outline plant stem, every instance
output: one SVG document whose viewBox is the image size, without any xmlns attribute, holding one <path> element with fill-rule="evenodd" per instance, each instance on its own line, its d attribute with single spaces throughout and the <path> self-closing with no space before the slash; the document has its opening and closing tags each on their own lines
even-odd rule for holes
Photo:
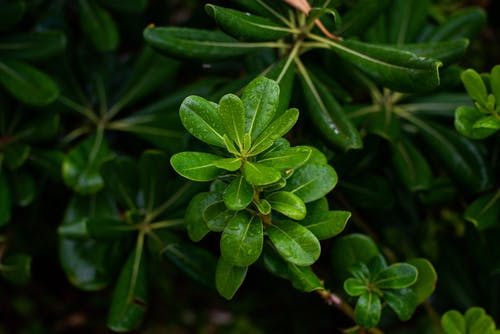
<svg viewBox="0 0 500 334">
<path fill-rule="evenodd" d="M 184 223 L 184 219 L 171 219 L 173 220 L 168 220 L 157 222 L 150 224 L 150 228 L 153 229 L 158 229 L 176 226 L 181 225 Z"/>
<path fill-rule="evenodd" d="M 62 104 L 75 111 L 81 114 L 90 120 L 95 123 L 98 123 L 99 121 L 98 117 L 96 116 L 92 110 L 77 103 L 70 99 L 62 95 L 58 97 L 58 101 Z"/>
</svg>

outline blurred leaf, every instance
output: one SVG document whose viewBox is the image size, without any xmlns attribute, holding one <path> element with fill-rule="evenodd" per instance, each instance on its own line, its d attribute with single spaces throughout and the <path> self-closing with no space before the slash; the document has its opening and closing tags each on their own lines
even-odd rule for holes
<svg viewBox="0 0 500 334">
<path fill-rule="evenodd" d="M 394 43 L 399 45 L 411 42 L 420 34 L 425 23 L 428 12 L 429 5 L 431 4 L 431 0 L 394 0 L 388 10 L 389 15 L 388 28 L 389 42 Z"/>
<path fill-rule="evenodd" d="M 185 216 L 184 218 L 186 223 L 187 229 L 188 234 L 190 239 L 194 241 L 199 241 L 210 231 L 208 228 L 206 223 L 203 218 L 203 211 L 216 201 L 220 201 L 220 195 L 216 193 L 210 192 L 203 192 L 195 195 L 190 202 L 186 210 Z"/>
<path fill-rule="evenodd" d="M 469 44 L 469 39 L 457 39 L 452 41 L 436 42 L 427 43 L 409 44 L 405 44 L 401 46 L 401 49 L 411 52 L 419 56 L 427 58 L 432 58 L 440 60 L 443 64 L 443 66 L 447 66 L 461 59 L 465 53 Z"/>
<path fill-rule="evenodd" d="M 497 226 L 500 222 L 500 190 L 495 193 L 489 193 L 482 196 L 477 199 L 471 204 L 467 208 L 464 214 L 466 220 L 470 221 L 475 225 L 478 230 L 483 230 Z"/>
<path fill-rule="evenodd" d="M 421 258 L 417 258 L 406 261 L 408 264 L 412 265 L 417 268 L 418 273 L 418 277 L 416 282 L 409 288 L 415 293 L 416 299 L 416 304 L 420 304 L 427 300 L 431 296 L 434 291 L 436 287 L 437 275 L 435 270 L 432 264 L 428 260 Z"/>
<path fill-rule="evenodd" d="M 162 249 L 162 255 L 173 263 L 188 276 L 199 283 L 211 288 L 214 286 L 214 279 L 216 264 L 216 260 L 215 256 L 203 248 L 197 247 L 189 243 L 182 242 L 170 243 Z"/>
<path fill-rule="evenodd" d="M 117 26 L 113 19 L 107 10 L 104 9 L 93 0 L 78 0 L 79 8 L 79 14 L 81 29 L 97 50 L 101 52 L 106 52 L 114 50 L 118 47 L 120 41 L 120 37 Z"/>
<path fill-rule="evenodd" d="M 234 179 L 229 185 L 226 189 L 223 195 L 224 203 L 228 209 L 236 211 L 245 209 L 252 201 L 254 196 L 254 190 L 252 186 L 246 182 L 242 175 Z"/>
<path fill-rule="evenodd" d="M 5 173 L 0 168 L 0 226 L 4 225 L 10 221 L 11 215 L 11 208 L 12 202 L 10 190 Z"/>
<path fill-rule="evenodd" d="M 308 266 L 315 262 L 319 256 L 321 251 L 319 241 L 310 231 L 298 224 L 292 221 L 280 221 L 278 222 L 274 222 L 266 228 L 266 232 L 279 253 L 286 261 L 299 266 Z"/>
<path fill-rule="evenodd" d="M 353 296 L 360 296 L 368 291 L 368 288 L 365 282 L 357 278 L 350 278 L 345 281 L 343 286 L 348 295 Z"/>
<path fill-rule="evenodd" d="M 371 328 L 376 326 L 380 320 L 381 311 L 382 311 L 380 299 L 375 293 L 367 292 L 360 296 L 356 304 L 354 312 L 354 318 L 357 324 L 365 328 Z"/>
<path fill-rule="evenodd" d="M 458 311 L 454 310 L 447 311 L 442 317 L 441 322 L 442 326 L 446 334 L 467 334 L 466 327 L 466 323 L 464 318 Z"/>
<path fill-rule="evenodd" d="M 396 171 L 406 188 L 412 191 L 417 191 L 429 189 L 432 177 L 432 171 L 429 164 L 423 154 L 408 140 L 403 137 L 400 141 L 391 146 L 391 159 Z"/>
<path fill-rule="evenodd" d="M 138 246 L 132 253 L 124 265 L 116 283 L 113 294 L 107 320 L 107 326 L 112 330 L 118 332 L 123 332 L 132 330 L 138 327 L 142 321 L 149 303 L 147 271 L 145 255 L 144 250 Z"/>
<path fill-rule="evenodd" d="M 254 51 L 262 47 L 262 43 L 253 43 L 239 42 L 235 39 L 219 31 L 212 31 L 189 28 L 163 27 L 158 27 L 150 26 L 145 29 L 143 34 L 146 41 L 149 45 L 158 51 L 169 56 L 184 58 L 191 58 L 205 60 L 217 60 L 246 54 Z"/>
<path fill-rule="evenodd" d="M 62 32 L 56 31 L 35 31 L 33 32 L 13 34 L 0 38 L 0 53 L 2 57 L 15 59 L 32 60 L 46 59 L 64 50 L 66 46 L 66 37 Z"/>
<path fill-rule="evenodd" d="M 135 63 L 131 74 L 121 93 L 119 98 L 115 105 L 110 109 L 110 113 L 115 113 L 122 108 L 143 98 L 155 91 L 160 89 L 167 82 L 171 80 L 176 73 L 179 66 L 178 62 L 160 55 L 155 52 L 150 48 L 146 46 L 139 55 Z"/>
<path fill-rule="evenodd" d="M 275 23 L 266 18 L 239 11 L 210 4 L 206 4 L 205 7 L 206 12 L 214 19 L 219 27 L 228 34 L 245 41 L 271 41 L 280 39 L 291 33 L 290 30 Z"/>
<path fill-rule="evenodd" d="M 77 192 L 83 194 L 92 194 L 102 189 L 104 185 L 104 181 L 100 172 L 100 168 L 103 163 L 113 158 L 113 155 L 108 146 L 107 142 L 102 133 L 99 133 L 95 136 L 90 136 L 69 151 L 64 160 L 62 166 L 62 174 L 65 184 Z"/>
<path fill-rule="evenodd" d="M 459 11 L 455 12 L 446 22 L 435 29 L 427 39 L 429 42 L 446 41 L 455 40 L 465 38 L 472 40 L 474 40 L 480 31 L 482 30 L 486 23 L 486 14 L 481 8 L 475 7 L 470 7 Z"/>
<path fill-rule="evenodd" d="M 312 232 L 319 240 L 323 240 L 331 238 L 337 235 L 343 231 L 346 225 L 348 220 L 351 216 L 351 212 L 338 210 L 332 211 L 318 211 L 313 209 L 312 212 L 308 207 L 308 214 L 305 219 L 299 222 L 303 226 Z"/>
<path fill-rule="evenodd" d="M 23 285 L 28 283 L 31 277 L 31 263 L 32 259 L 30 255 L 19 253 L 15 253 L 5 257 L 0 265 L 0 273 L 3 278 L 14 284 L 19 285 Z"/>
<path fill-rule="evenodd" d="M 468 69 L 461 73 L 461 79 L 468 94 L 472 99 L 482 104 L 486 105 L 488 100 L 488 94 L 486 86 L 481 77 L 474 69 Z"/>
<path fill-rule="evenodd" d="M 44 106 L 49 104 L 56 100 L 59 95 L 59 90 L 55 82 L 46 74 L 40 71 L 34 67 L 25 63 L 14 60 L 2 59 L 0 62 L 0 83 L 6 88 L 9 93 L 24 103 L 33 106 Z"/>
<path fill-rule="evenodd" d="M 110 190 L 125 208 L 131 209 L 135 209 L 137 204 L 136 205 L 138 186 L 138 177 L 137 179 L 138 169 L 136 163 L 130 158 L 126 156 L 121 156 L 104 162 L 101 167 L 100 171 L 105 182 L 106 187 Z"/>
<path fill-rule="evenodd" d="M 356 177 L 356 179 L 351 182 L 344 182 L 340 184 L 350 198 L 361 207 L 372 209 L 388 209 L 394 206 L 395 200 L 393 191 L 387 179 L 382 176 L 374 174 L 361 174 Z"/>
<path fill-rule="evenodd" d="M 486 118 L 485 114 L 473 107 L 462 106 L 457 108 L 455 112 L 455 120 L 454 124 L 457 131 L 464 136 L 473 139 L 483 139 L 491 135 L 498 130 L 495 128 L 485 127 L 481 126 L 477 126 L 482 120 Z"/>
<path fill-rule="evenodd" d="M 356 35 L 364 31 L 376 18 L 380 16 L 390 1 L 384 0 L 361 0 L 354 3 L 354 4 L 346 14 L 342 16 L 342 22 L 339 28 L 335 33 L 338 35 L 347 36 Z"/>
<path fill-rule="evenodd" d="M 248 267 L 240 267 L 233 264 L 227 261 L 220 257 L 217 263 L 215 279 L 216 283 L 217 291 L 225 298 L 229 300 L 233 298 L 234 295 L 239 288 L 243 282 L 246 276 Z"/>
<path fill-rule="evenodd" d="M 30 151 L 31 150 L 30 146 L 23 144 L 19 144 L 13 143 L 13 144 L 6 146 L 4 150 L 4 160 L 7 166 L 11 169 L 16 169 L 22 166 L 26 161 L 29 157 Z"/>
<path fill-rule="evenodd" d="M 262 251 L 263 243 L 263 227 L 261 218 L 257 215 L 253 215 L 247 212 L 240 212 L 228 221 L 221 236 L 220 245 L 221 257 L 227 262 L 239 267 L 247 267 L 256 261 L 259 257 Z"/>
<path fill-rule="evenodd" d="M 490 169 L 483 156 L 480 149 L 476 144 L 456 133 L 436 123 L 432 123 L 429 121 L 423 122 L 419 120 L 415 125 L 419 128 L 425 143 L 428 148 L 456 182 L 470 191 L 477 192 L 482 191 L 488 188 L 492 182 Z"/>
<path fill-rule="evenodd" d="M 144 202 L 143 206 L 148 212 L 152 212 L 156 208 L 167 200 L 169 191 L 176 190 L 177 183 L 172 180 L 169 173 L 170 165 L 167 155 L 161 151 L 157 150 L 146 150 L 141 155 L 138 162 L 139 174 L 139 183 Z"/>
</svg>

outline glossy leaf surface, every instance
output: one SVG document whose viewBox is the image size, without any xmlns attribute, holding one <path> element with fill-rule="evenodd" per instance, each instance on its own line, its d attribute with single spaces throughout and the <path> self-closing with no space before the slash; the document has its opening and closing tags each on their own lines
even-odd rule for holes
<svg viewBox="0 0 500 334">
<path fill-rule="evenodd" d="M 338 179 L 335 171 L 330 165 L 323 165 L 307 164 L 294 171 L 293 175 L 287 180 L 287 183 L 283 190 L 293 193 L 302 199 L 306 203 L 314 201 L 324 196 L 334 188 Z"/>
<path fill-rule="evenodd" d="M 365 328 L 371 328 L 376 326 L 379 322 L 382 309 L 380 300 L 379 296 L 374 293 L 366 292 L 360 296 L 356 304 L 354 312 L 354 316 L 356 323 L 360 325 Z"/>
<path fill-rule="evenodd" d="M 195 181 L 210 181 L 216 178 L 223 171 L 215 166 L 214 162 L 220 159 L 220 157 L 213 154 L 201 152 L 180 152 L 171 157 L 171 163 L 176 172 L 189 179 Z"/>
<path fill-rule="evenodd" d="M 226 189 L 223 195 L 224 203 L 228 209 L 236 211 L 242 210 L 248 206 L 252 202 L 254 194 L 254 190 L 252 186 L 241 176 L 235 178 L 229 185 Z"/>
<path fill-rule="evenodd" d="M 314 209 L 313 212 L 307 215 L 305 219 L 300 222 L 301 225 L 305 227 L 313 233 L 319 240 L 323 240 L 331 238 L 337 235 L 343 231 L 347 223 L 349 218 L 351 217 L 351 213 L 347 211 L 340 211 L 340 210 L 320 212 L 314 212 Z"/>
<path fill-rule="evenodd" d="M 234 295 L 239 288 L 243 282 L 245 278 L 247 273 L 248 267 L 240 267 L 236 266 L 220 257 L 217 263 L 215 278 L 217 291 L 226 299 L 232 299 Z"/>
</svg>

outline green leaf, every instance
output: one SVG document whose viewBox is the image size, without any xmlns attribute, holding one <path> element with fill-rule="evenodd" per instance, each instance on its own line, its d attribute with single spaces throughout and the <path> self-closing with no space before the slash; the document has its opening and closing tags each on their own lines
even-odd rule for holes
<svg viewBox="0 0 500 334">
<path fill-rule="evenodd" d="M 7 90 L 10 94 L 24 103 L 33 106 L 44 106 L 49 104 L 56 100 L 59 95 L 59 90 L 55 82 L 46 74 L 40 71 L 32 66 L 25 63 L 14 60 L 2 59 L 0 62 L 0 82 Z"/>
<path fill-rule="evenodd" d="M 466 138 L 444 127 L 429 121 L 423 122 L 417 119 L 415 125 L 419 128 L 425 143 L 428 148 L 456 182 L 470 191 L 477 192 L 487 189 L 491 183 L 491 172 L 478 146 Z"/>
<path fill-rule="evenodd" d="M 432 177 L 432 171 L 428 162 L 419 150 L 408 140 L 402 137 L 400 141 L 391 145 L 391 160 L 397 174 L 407 189 L 414 192 L 429 189 Z"/>
<path fill-rule="evenodd" d="M 333 272 L 335 272 L 336 280 L 340 283 L 342 282 L 351 276 L 350 269 L 355 263 L 368 263 L 373 258 L 380 254 L 377 246 L 372 239 L 367 236 L 360 234 L 355 233 L 335 239 L 331 249 L 331 256 Z"/>
<path fill-rule="evenodd" d="M 416 268 L 410 264 L 404 263 L 398 263 L 390 266 L 384 269 L 377 274 L 374 278 L 374 283 L 378 288 L 383 289 L 400 289 L 405 288 L 410 286 L 416 282 L 418 276 L 418 272 Z"/>
<path fill-rule="evenodd" d="M 242 173 L 246 180 L 249 184 L 257 186 L 261 186 L 271 184 L 278 181 L 281 177 L 280 171 L 275 168 L 270 167 L 256 163 L 252 163 L 248 161 L 243 165 Z"/>
<path fill-rule="evenodd" d="M 335 98 L 330 92 L 326 86 L 304 69 L 301 73 L 301 81 L 308 110 L 309 116 L 314 124 L 325 139 L 334 146 L 346 151 L 353 149 L 358 149 L 363 146 L 360 134 L 349 119 L 340 105 Z"/>
<path fill-rule="evenodd" d="M 116 113 L 122 108 L 149 95 L 151 93 L 161 88 L 166 81 L 172 80 L 179 67 L 179 62 L 173 60 L 160 55 L 150 48 L 146 46 L 139 54 L 135 62 L 131 73 L 119 96 L 118 101 L 110 108 L 110 113 Z"/>
<path fill-rule="evenodd" d="M 356 304 L 354 312 L 354 319 L 356 323 L 365 328 L 373 328 L 379 323 L 382 309 L 380 299 L 375 293 L 367 292 L 360 296 Z"/>
<path fill-rule="evenodd" d="M 202 248 L 193 246 L 192 244 L 183 242 L 176 242 L 169 244 L 162 249 L 161 254 L 166 258 L 173 263 L 188 276 L 199 283 L 211 288 L 214 286 L 214 279 L 216 264 L 216 259 L 214 255 Z"/>
<path fill-rule="evenodd" d="M 413 41 L 421 32 L 426 20 L 430 4 L 430 0 L 394 0 L 388 10 L 389 17 L 388 26 L 389 42 L 397 44 L 404 44 Z"/>
<path fill-rule="evenodd" d="M 220 257 L 217 263 L 215 278 L 217 291 L 218 291 L 220 295 L 229 300 L 232 299 L 234 295 L 239 288 L 243 282 L 246 276 L 248 267 L 241 267 L 234 265 Z"/>
<path fill-rule="evenodd" d="M 475 225 L 478 230 L 483 230 L 497 226 L 499 224 L 500 212 L 500 189 L 495 193 L 490 193 L 483 195 L 477 199 L 470 205 L 467 208 L 464 214 L 466 220 L 470 221 Z"/>
<path fill-rule="evenodd" d="M 252 202 L 254 194 L 254 190 L 252 186 L 241 176 L 234 179 L 229 185 L 226 189 L 223 195 L 224 203 L 230 210 L 238 211 L 244 209 Z"/>
<path fill-rule="evenodd" d="M 224 169 L 228 171 L 236 171 L 241 168 L 242 163 L 242 159 L 238 157 L 236 158 L 224 158 L 214 161 L 214 166 L 218 168 Z"/>
<path fill-rule="evenodd" d="M 22 0 L 3 2 L 0 5 L 0 31 L 2 31 L 10 28 L 20 21 L 24 14 L 26 9 L 26 2 Z"/>
<path fill-rule="evenodd" d="M 305 227 L 313 233 L 319 240 L 323 240 L 331 238 L 337 235 L 342 232 L 345 228 L 347 222 L 351 216 L 351 212 L 338 210 L 332 211 L 323 211 L 315 212 L 316 210 L 311 211 L 308 207 L 308 214 L 304 220 L 300 221 L 300 224 Z"/>
<path fill-rule="evenodd" d="M 486 105 L 488 101 L 488 92 L 486 86 L 481 77 L 475 70 L 471 69 L 466 69 L 468 70 L 463 71 L 461 75 L 461 79 L 468 94 L 471 98 L 481 104 Z"/>
<path fill-rule="evenodd" d="M 116 197 L 125 208 L 132 209 L 136 209 L 136 200 L 138 188 L 138 177 L 137 179 L 138 169 L 136 164 L 131 158 L 124 156 L 107 161 L 103 163 L 100 170 L 106 186 Z"/>
<path fill-rule="evenodd" d="M 276 109 L 275 118 L 283 114 L 287 109 L 289 105 L 292 95 L 295 76 L 295 67 L 291 62 L 287 62 L 287 59 L 283 59 L 282 61 L 276 62 L 270 71 L 264 76 L 275 81 L 279 84 L 280 90 L 279 99 L 279 103 Z"/>
<path fill-rule="evenodd" d="M 222 232 L 226 226 L 228 221 L 232 219 L 237 213 L 237 212 L 227 209 L 227 208 L 222 199 L 218 201 L 213 203 L 206 208 L 203 212 L 203 219 L 205 220 L 207 228 L 211 231 L 218 232 Z"/>
<path fill-rule="evenodd" d="M 144 31 L 143 35 L 147 43 L 156 50 L 168 56 L 205 60 L 215 60 L 238 56 L 253 52 L 262 47 L 262 43 L 252 43 L 240 42 L 220 31 L 210 31 L 198 29 L 169 27 L 160 27 L 148 26 Z"/>
<path fill-rule="evenodd" d="M 352 180 L 352 183 L 346 181 L 341 184 L 349 198 L 355 202 L 361 207 L 369 209 L 389 209 L 393 207 L 395 203 L 394 191 L 385 176 L 374 174 L 359 174 L 356 178 Z"/>
<path fill-rule="evenodd" d="M 417 258 L 406 261 L 408 264 L 412 265 L 417 268 L 418 273 L 418 277 L 416 282 L 409 288 L 415 293 L 416 299 L 416 304 L 420 304 L 427 300 L 431 296 L 434 291 L 436 287 L 437 275 L 435 270 L 432 264 L 428 260 L 421 258 Z"/>
<path fill-rule="evenodd" d="M 287 183 L 283 190 L 293 193 L 302 199 L 306 203 L 314 201 L 324 196 L 334 188 L 338 179 L 335 171 L 330 165 L 319 165 L 307 163 L 298 169 L 294 171 L 291 177 L 287 179 Z"/>
<path fill-rule="evenodd" d="M 392 310 L 396 313 L 400 320 L 405 321 L 409 320 L 413 314 L 418 304 L 416 294 L 410 289 L 404 288 L 404 289 L 384 291 L 384 299 Z"/>
<path fill-rule="evenodd" d="M 401 136 L 401 131 L 402 125 L 399 119 L 392 111 L 385 108 L 381 108 L 378 112 L 369 114 L 361 117 L 367 119 L 364 121 L 368 124 L 366 125 L 367 131 L 383 138 L 392 143 L 393 143 L 399 140 Z"/>
<path fill-rule="evenodd" d="M 3 57 L 15 59 L 36 60 L 48 58 L 62 51 L 66 46 L 66 37 L 62 32 L 56 31 L 35 31 L 35 32 L 12 34 L 6 37 L 0 38 L 0 52 Z"/>
<path fill-rule="evenodd" d="M 367 288 L 366 283 L 361 280 L 357 278 L 350 278 L 345 281 L 343 286 L 348 295 L 353 296 L 360 296 L 368 291 L 368 286 Z"/>
<path fill-rule="evenodd" d="M 220 195 L 216 193 L 208 192 L 200 193 L 194 196 L 187 207 L 184 219 L 186 223 L 187 229 L 188 234 L 190 239 L 194 241 L 199 241 L 210 231 L 207 226 L 205 221 L 203 218 L 203 213 L 209 206 L 215 202 L 220 200 Z"/>
<path fill-rule="evenodd" d="M 245 129 L 245 110 L 242 102 L 239 97 L 233 94 L 228 94 L 223 96 L 219 103 L 218 111 L 220 115 L 225 128 L 225 134 L 227 134 L 229 138 L 233 140 L 241 151 L 243 148 Z"/>
<path fill-rule="evenodd" d="M 491 333 L 495 328 L 495 324 L 492 318 L 486 314 L 485 310 L 479 307 L 471 307 L 466 311 L 464 316 L 467 327 L 467 332 L 475 334 L 484 333 Z"/>
<path fill-rule="evenodd" d="M 249 133 L 253 142 L 266 128 L 267 128 L 273 119 L 276 113 L 276 109 L 279 103 L 280 87 L 275 81 L 264 77 L 258 77 L 258 78 L 249 83 L 243 92 L 242 99 L 245 111 L 245 133 Z"/>
<path fill-rule="evenodd" d="M 261 199 L 255 202 L 254 203 L 258 210 L 262 215 L 268 215 L 270 214 L 272 209 L 271 205 L 268 201 L 264 199 Z"/>
<path fill-rule="evenodd" d="M 393 48 L 380 45 L 370 44 L 352 40 L 346 40 L 342 41 L 332 41 L 328 43 L 333 50 L 341 57 L 353 64 L 380 84 L 392 90 L 403 92 L 423 92 L 431 90 L 435 88 L 439 85 L 439 69 L 441 63 L 433 59 L 428 59 L 420 57 L 410 52 L 400 50 Z"/>
<path fill-rule="evenodd" d="M 279 253 L 285 260 L 299 266 L 308 266 L 315 262 L 319 257 L 321 251 L 318 239 L 308 230 L 302 226 L 292 221 L 279 221 L 273 223 L 267 227 L 266 232 Z"/>
<path fill-rule="evenodd" d="M 63 161 L 62 168 L 62 172 L 64 183 L 75 191 L 82 194 L 92 194 L 102 189 L 104 185 L 104 181 L 100 173 L 100 168 L 105 161 L 112 159 L 113 155 L 108 146 L 107 142 L 103 137 L 101 132 L 95 136 L 91 136 L 70 150 Z"/>
<path fill-rule="evenodd" d="M 81 29 L 97 50 L 101 52 L 105 52 L 114 50 L 119 46 L 120 38 L 117 26 L 110 14 L 93 0 L 78 0 L 79 8 L 79 14 Z"/>
<path fill-rule="evenodd" d="M 265 153 L 258 161 L 258 163 L 271 167 L 278 168 L 282 170 L 287 169 L 294 169 L 299 167 L 305 163 L 309 158 L 312 152 L 311 148 L 306 146 L 298 146 L 291 148 Z"/>
<path fill-rule="evenodd" d="M 401 46 L 401 49 L 411 52 L 421 57 L 437 59 L 443 63 L 443 66 L 447 66 L 461 59 L 465 53 L 469 44 L 469 39 L 456 39 L 458 40 L 439 42 L 422 43 L 412 44 L 405 44 Z"/>
<path fill-rule="evenodd" d="M 217 105 L 198 96 L 189 96 L 182 102 L 179 113 L 183 125 L 192 135 L 202 141 L 212 145 L 224 148 L 225 146 L 223 138 L 225 132 L 225 128 L 220 115 L 217 109 Z"/>
<path fill-rule="evenodd" d="M 427 39 L 429 42 L 446 41 L 455 40 L 465 38 L 473 41 L 486 24 L 486 13 L 481 8 L 475 7 L 470 7 L 456 12 L 448 18 L 447 22 L 437 27 Z"/>
<path fill-rule="evenodd" d="M 184 177 L 194 181 L 210 181 L 214 179 L 223 172 L 220 168 L 215 167 L 214 162 L 220 159 L 220 157 L 213 154 L 201 152 L 180 152 L 172 156 L 170 161 L 172 166 L 177 173 Z"/>
<path fill-rule="evenodd" d="M 466 323 L 464 317 L 458 311 L 454 310 L 450 310 L 443 315 L 441 319 L 441 324 L 446 334 L 467 334 Z"/>
<path fill-rule="evenodd" d="M 115 287 L 107 320 L 107 326 L 112 330 L 118 332 L 123 332 L 132 330 L 138 327 L 142 321 L 149 303 L 148 292 L 148 281 L 145 254 L 141 246 L 139 246 L 133 251 L 123 267 Z"/>
<path fill-rule="evenodd" d="M 221 7 L 210 4 L 205 5 L 205 9 L 209 16 L 213 18 L 221 29 L 228 34 L 245 41 L 271 41 L 280 39 L 291 33 L 290 30 L 275 23 L 265 18 L 235 10 Z"/>
<path fill-rule="evenodd" d="M 299 114 L 298 109 L 294 108 L 287 110 L 281 115 L 274 120 L 272 122 L 256 139 L 252 141 L 252 146 L 248 154 L 251 155 L 256 155 L 264 151 L 273 145 L 276 140 L 285 134 L 294 126 L 298 119 Z"/>
<path fill-rule="evenodd" d="M 17 137 L 22 138 L 24 142 L 37 142 L 44 141 L 52 139 L 58 135 L 59 128 L 60 118 L 59 114 L 53 113 L 48 114 L 44 114 L 39 117 L 33 118 L 23 126 L 22 130 L 17 133 Z"/>
<path fill-rule="evenodd" d="M 250 265 L 258 259 L 262 251 L 263 243 L 263 228 L 262 221 L 259 216 L 251 214 L 247 212 L 241 212 L 228 221 L 220 240 L 220 245 L 221 255 L 227 262 L 240 267 L 245 267 Z"/>
<path fill-rule="evenodd" d="M 266 196 L 266 200 L 271 204 L 271 208 L 276 211 L 292 219 L 297 220 L 301 220 L 305 218 L 306 214 L 306 207 L 303 201 L 296 195 L 290 192 L 282 191 L 278 191 L 270 194 Z"/>
<path fill-rule="evenodd" d="M 0 265 L 0 273 L 3 278 L 14 284 L 19 285 L 23 285 L 28 283 L 31 277 L 31 263 L 32 259 L 30 255 L 20 253 L 16 253 L 5 257 Z"/>
</svg>

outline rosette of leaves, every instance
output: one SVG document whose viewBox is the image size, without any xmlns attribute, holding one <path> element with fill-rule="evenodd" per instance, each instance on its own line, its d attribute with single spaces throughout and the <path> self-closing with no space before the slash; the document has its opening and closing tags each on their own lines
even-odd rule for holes
<svg viewBox="0 0 500 334">
<path fill-rule="evenodd" d="M 339 285 L 343 279 L 343 288 L 349 296 L 357 298 L 354 313 L 354 321 L 363 328 L 371 328 L 377 325 L 386 306 L 396 314 L 400 320 L 405 321 L 410 319 L 418 305 L 424 302 L 434 292 L 437 275 L 432 265 L 428 260 L 418 258 L 409 260 L 403 263 L 396 263 L 388 265 L 384 257 L 373 240 L 363 234 L 351 234 L 335 240 L 332 249 L 332 265 Z"/>
<path fill-rule="evenodd" d="M 476 139 L 483 139 L 492 135 L 500 129 L 500 65 L 497 65 L 488 73 L 481 76 L 473 69 L 468 69 L 461 74 L 461 79 L 469 96 L 474 102 L 474 106 L 464 106 L 458 107 L 455 111 L 455 127 L 459 133 L 469 138 Z"/>
<path fill-rule="evenodd" d="M 313 147 L 301 146 L 291 147 L 287 140 L 282 138 L 292 127 L 298 119 L 298 110 L 293 108 L 277 113 L 280 92 L 279 85 L 271 79 L 260 77 L 249 83 L 240 98 L 233 94 L 224 95 L 217 104 L 196 96 L 186 97 L 180 108 L 180 117 L 185 128 L 195 137 L 211 146 L 213 153 L 190 151 L 177 153 L 171 157 L 171 163 L 176 172 L 188 179 L 201 182 L 211 182 L 210 191 L 197 194 L 191 201 L 187 209 L 185 218 L 189 235 L 192 240 L 199 241 L 210 231 L 221 232 L 220 245 L 220 254 L 215 275 L 216 288 L 224 298 L 232 298 L 246 276 L 247 268 L 263 256 L 276 265 L 290 264 L 284 273 L 271 264 L 271 271 L 290 279 L 294 285 L 307 291 L 322 289 L 322 284 L 308 267 L 319 258 L 321 250 L 319 240 L 333 237 L 342 231 L 350 214 L 342 211 L 330 211 L 322 204 L 323 209 L 311 210 L 309 204 L 322 199 L 336 184 L 337 176 L 333 168 L 328 165 L 325 156 Z"/>
<path fill-rule="evenodd" d="M 195 247 L 178 236 L 175 230 L 183 223 L 182 215 L 183 209 L 193 194 L 193 183 L 185 183 L 174 179 L 169 171 L 169 160 L 165 154 L 156 150 L 147 150 L 136 161 L 126 156 L 119 156 L 102 164 L 101 171 L 106 180 L 106 186 L 98 193 L 86 196 L 76 195 L 72 197 L 64 215 L 63 222 L 59 228 L 59 256 L 62 267 L 70 282 L 83 290 L 92 291 L 100 290 L 111 285 L 113 290 L 106 326 L 115 331 L 121 332 L 133 330 L 140 325 L 146 313 L 149 303 L 149 273 L 152 265 L 157 266 L 164 260 L 171 262 L 192 278 L 209 287 L 213 286 L 212 276 L 207 274 L 215 272 L 215 257 L 205 250 Z"/>
<path fill-rule="evenodd" d="M 479 307 L 471 307 L 463 314 L 455 310 L 448 311 L 442 316 L 441 323 L 445 334 L 499 334 L 500 330 L 496 329 L 496 325 L 494 319 L 486 313 L 484 309 Z"/>
</svg>

